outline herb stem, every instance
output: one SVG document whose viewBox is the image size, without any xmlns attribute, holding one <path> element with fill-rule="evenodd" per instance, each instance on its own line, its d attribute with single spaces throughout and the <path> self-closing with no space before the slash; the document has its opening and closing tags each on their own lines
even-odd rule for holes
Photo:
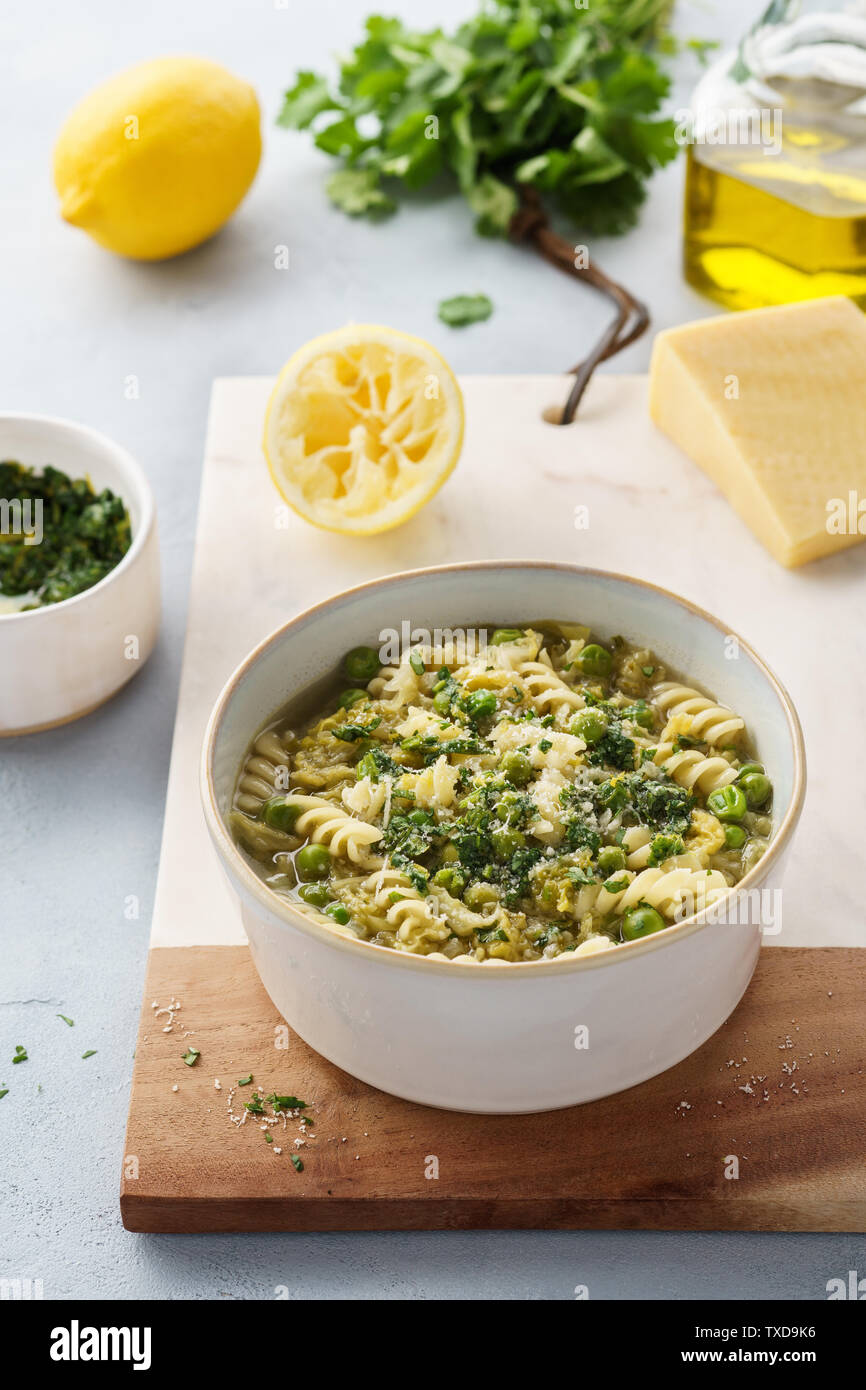
<svg viewBox="0 0 866 1390">
<path fill-rule="evenodd" d="M 521 204 L 511 221 L 509 235 L 515 242 L 530 241 L 545 259 L 557 268 L 589 284 L 608 298 L 616 307 L 617 313 L 588 356 L 568 371 L 575 379 L 557 424 L 565 425 L 572 423 L 589 382 L 597 366 L 637 340 L 649 327 L 650 317 L 646 305 L 595 265 L 582 266 L 575 263 L 574 247 L 552 228 L 537 191 L 529 185 L 519 185 Z"/>
</svg>

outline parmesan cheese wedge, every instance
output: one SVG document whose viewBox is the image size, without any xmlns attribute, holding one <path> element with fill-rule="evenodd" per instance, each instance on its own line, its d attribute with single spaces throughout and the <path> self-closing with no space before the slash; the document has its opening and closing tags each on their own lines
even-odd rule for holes
<svg viewBox="0 0 866 1390">
<path fill-rule="evenodd" d="M 781 564 L 791 568 L 856 543 L 866 535 L 866 318 L 847 297 L 832 297 L 778 307 L 735 313 L 663 331 L 656 338 L 651 365 L 650 410 L 652 420 L 710 476 L 755 535 Z"/>
</svg>

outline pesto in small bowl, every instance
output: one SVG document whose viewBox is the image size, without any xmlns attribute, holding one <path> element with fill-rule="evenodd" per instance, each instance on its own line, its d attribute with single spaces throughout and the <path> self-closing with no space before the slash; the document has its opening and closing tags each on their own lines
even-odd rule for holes
<svg viewBox="0 0 866 1390">
<path fill-rule="evenodd" d="M 56 468 L 33 469 L 12 461 L 0 461 L 0 611 L 22 612 L 62 602 L 93 587 L 118 565 L 131 545 L 131 521 L 123 500 L 106 487 L 97 494 L 86 478 L 73 479 Z"/>
</svg>

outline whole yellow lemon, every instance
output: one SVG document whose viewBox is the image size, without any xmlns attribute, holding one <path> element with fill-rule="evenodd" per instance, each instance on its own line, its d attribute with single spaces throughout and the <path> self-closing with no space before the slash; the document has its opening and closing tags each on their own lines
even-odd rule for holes
<svg viewBox="0 0 866 1390">
<path fill-rule="evenodd" d="M 121 255 L 142 260 L 158 260 L 179 254 L 210 238 L 234 212 L 253 181 L 261 155 L 260 112 L 255 90 L 217 63 L 206 59 L 179 56 L 154 59 L 120 73 L 91 91 L 72 112 L 63 127 L 54 152 L 54 177 L 64 219 L 88 232 L 101 245 Z"/>
</svg>

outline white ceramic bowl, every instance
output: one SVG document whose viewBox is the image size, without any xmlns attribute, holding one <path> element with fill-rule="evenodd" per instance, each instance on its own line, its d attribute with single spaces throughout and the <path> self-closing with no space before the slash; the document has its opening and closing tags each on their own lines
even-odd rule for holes
<svg viewBox="0 0 866 1390">
<path fill-rule="evenodd" d="M 656 586 L 599 571 L 535 562 L 498 562 L 416 571 L 368 583 L 316 606 L 273 633 L 240 665 L 221 694 L 210 719 L 203 752 L 202 789 L 206 819 L 224 869 L 238 895 L 254 961 L 275 1006 L 312 1047 L 348 1072 L 386 1091 L 417 1102 L 470 1112 L 531 1112 L 589 1101 L 646 1080 L 686 1057 L 720 1027 L 742 996 L 755 968 L 761 936 L 759 889 L 775 890 L 801 808 L 806 778 L 802 734 L 789 697 L 748 645 L 703 611 Z M 416 628 L 519 625 L 547 619 L 587 623 L 602 640 L 618 633 L 651 646 L 660 658 L 740 712 L 774 781 L 775 835 L 767 853 L 742 881 L 734 921 L 722 924 L 694 916 L 655 935 L 596 955 L 497 966 L 439 962 L 358 941 L 296 911 L 265 888 L 233 843 L 225 824 L 238 771 L 251 739 L 289 699 L 336 669 L 343 652 L 361 643 L 378 646 L 378 634 L 407 620 Z"/>
<path fill-rule="evenodd" d="M 38 470 L 49 464 L 75 478 L 88 477 L 96 493 L 107 486 L 125 501 L 131 520 L 132 544 L 120 563 L 95 586 L 64 602 L 25 612 L 0 614 L 0 736 L 34 732 L 79 718 L 109 699 L 143 666 L 155 645 L 160 613 L 160 583 L 157 529 L 152 495 L 143 471 L 128 452 L 102 434 L 71 421 L 44 416 L 0 413 L 0 457 Z"/>
</svg>

